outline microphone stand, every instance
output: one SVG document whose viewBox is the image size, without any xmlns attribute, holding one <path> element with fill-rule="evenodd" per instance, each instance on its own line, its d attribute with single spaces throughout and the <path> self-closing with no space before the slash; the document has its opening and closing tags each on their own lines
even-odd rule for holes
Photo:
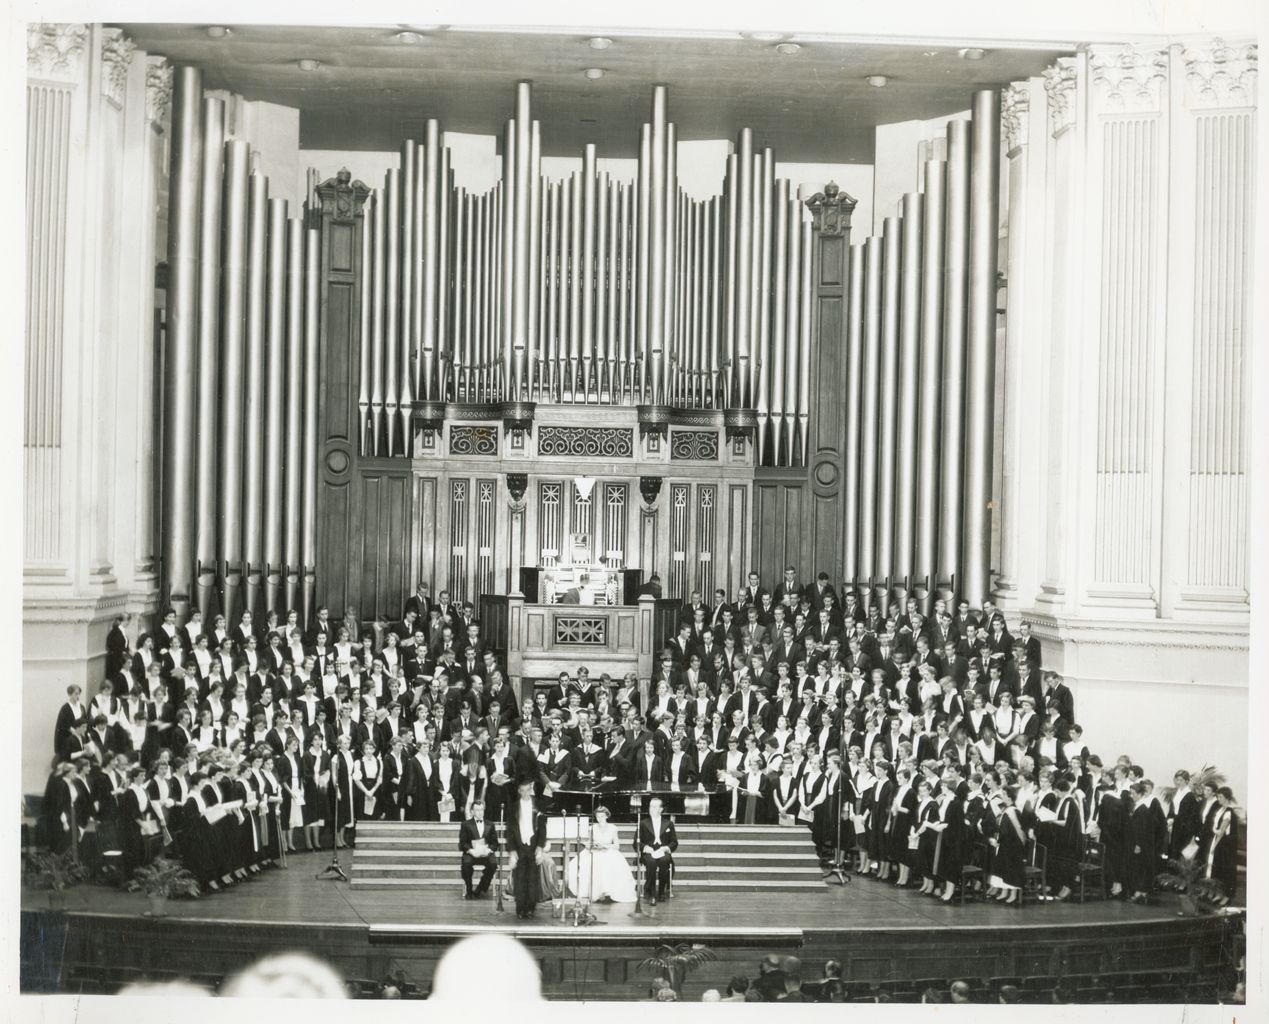
<svg viewBox="0 0 1269 1024">
<path fill-rule="evenodd" d="M 503 893 L 502 858 L 502 847 L 506 840 L 506 810 L 505 802 L 502 808 L 502 836 L 496 851 L 495 893 L 496 903 L 495 913 L 500 914 L 504 913 Z"/>
<path fill-rule="evenodd" d="M 334 820 L 332 824 L 332 862 L 316 876 L 316 880 L 341 880 L 345 882 L 350 880 L 340 864 L 337 844 L 338 832 L 339 802 L 338 772 L 335 766 L 342 757 L 337 749 L 332 755 L 331 766 L 331 783 L 334 800 Z"/>
<path fill-rule="evenodd" d="M 636 902 L 634 910 L 627 915 L 633 917 L 647 916 L 642 904 L 642 891 L 643 887 L 642 876 L 643 872 L 642 863 L 642 849 L 640 845 L 640 839 L 642 816 L 642 802 L 641 800 L 636 818 L 636 826 L 635 845 L 637 861 L 636 868 Z"/>
<path fill-rule="evenodd" d="M 833 864 L 825 878 L 826 882 L 832 881 L 842 886 L 852 881 L 845 865 L 845 852 L 843 847 L 842 822 L 841 810 L 844 799 L 844 784 L 846 776 L 846 761 L 845 750 L 846 740 L 845 719 L 843 713 L 839 726 L 839 774 L 837 782 L 837 796 L 835 802 L 835 817 L 834 821 L 835 843 Z"/>
</svg>

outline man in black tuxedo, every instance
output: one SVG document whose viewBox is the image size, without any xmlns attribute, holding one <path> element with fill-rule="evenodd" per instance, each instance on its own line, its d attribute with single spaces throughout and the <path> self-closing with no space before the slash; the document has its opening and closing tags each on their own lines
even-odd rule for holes
<svg viewBox="0 0 1269 1024">
<path fill-rule="evenodd" d="M 499 846 L 495 825 L 484 818 L 484 800 L 474 800 L 471 806 L 471 816 L 460 826 L 459 847 L 462 854 L 461 873 L 465 887 L 465 899 L 481 898 L 487 893 L 495 868 L 496 860 L 495 853 Z M 476 863 L 482 865 L 482 875 L 479 883 L 473 892 L 473 876 Z"/>
<path fill-rule="evenodd" d="M 541 898 L 539 864 L 545 856 L 544 849 L 546 842 L 546 815 L 538 810 L 534 796 L 534 779 L 526 776 L 517 783 L 517 799 L 508 816 L 506 836 L 510 854 L 510 864 L 517 918 L 526 919 L 534 916 L 536 907 Z"/>
<path fill-rule="evenodd" d="M 664 899 L 669 886 L 673 861 L 673 853 L 677 848 L 678 842 L 673 821 L 663 813 L 663 804 L 659 797 L 654 796 L 649 800 L 648 814 L 640 819 L 635 849 L 642 862 L 645 876 L 644 895 L 654 904 L 660 899 Z"/>
</svg>

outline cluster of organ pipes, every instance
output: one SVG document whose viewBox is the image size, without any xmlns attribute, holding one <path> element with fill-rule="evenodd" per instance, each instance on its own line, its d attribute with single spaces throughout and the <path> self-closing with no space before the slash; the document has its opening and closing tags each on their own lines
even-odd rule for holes
<svg viewBox="0 0 1269 1024">
<path fill-rule="evenodd" d="M 173 95 L 166 338 L 164 349 L 162 554 L 169 602 L 183 616 L 191 605 L 209 614 L 220 610 L 233 622 L 241 611 L 301 609 L 306 620 L 312 611 L 316 587 L 317 435 L 320 230 L 289 210 L 287 200 L 269 197 L 268 179 L 249 170 L 250 154 L 244 139 L 226 139 L 224 100 L 204 96 L 200 71 L 187 67 L 176 70 Z"/>
<path fill-rule="evenodd" d="M 698 201 L 677 186 L 675 126 L 666 119 L 666 89 L 654 87 L 651 120 L 641 128 L 637 179 L 629 184 L 597 172 L 595 148 L 587 145 L 580 170 L 561 182 L 542 177 L 540 127 L 531 117 L 529 84 L 521 82 L 504 138 L 502 180 L 481 196 L 456 187 L 438 123 L 429 120 L 423 143 L 404 143 L 400 168 L 391 169 L 364 207 L 357 393 L 364 455 L 408 456 L 419 405 L 505 403 L 631 404 L 742 412 L 756 423 L 760 465 L 807 466 L 816 272 L 813 223 L 786 180 L 776 180 L 771 149 L 756 152 L 747 128 L 728 159 L 722 194 Z M 247 143 L 226 137 L 224 101 L 204 95 L 199 71 L 184 67 L 176 72 L 173 104 L 166 338 L 164 348 L 162 553 L 168 600 L 179 612 L 299 609 L 312 613 L 317 572 L 320 227 L 269 194 L 267 178 L 250 171 Z M 949 122 L 946 159 L 926 162 L 921 192 L 909 194 L 878 236 L 850 246 L 845 337 L 844 579 L 872 595 L 954 589 L 976 606 L 988 595 L 999 174 L 999 95 L 976 93 L 972 121 Z"/>
<path fill-rule="evenodd" d="M 850 247 L 847 329 L 846 452 L 842 514 L 845 521 L 845 579 L 884 605 L 895 592 L 922 595 L 929 605 L 937 594 L 953 591 L 978 608 L 989 595 L 990 511 L 993 453 L 1000 147 L 998 93 L 988 89 L 974 95 L 972 121 L 954 120 L 947 125 L 947 157 L 924 162 L 922 191 L 903 196 L 900 214 L 884 218 L 882 233 Z"/>
<path fill-rule="evenodd" d="M 505 126 L 501 180 L 479 196 L 455 184 L 438 122 L 428 120 L 424 140 L 403 143 L 400 162 L 371 193 L 364 212 L 358 404 L 361 412 L 363 455 L 410 456 L 414 403 L 536 402 L 663 405 L 683 408 L 756 410 L 761 459 L 768 465 L 805 465 L 811 360 L 812 224 L 786 179 L 775 180 L 773 151 L 754 152 L 751 132 L 745 128 L 728 163 L 723 194 L 699 201 L 677 186 L 675 125 L 666 119 L 666 88 L 654 88 L 651 121 L 642 126 L 637 180 L 627 183 L 598 172 L 595 146 L 585 146 L 581 169 L 560 182 L 542 176 L 540 124 L 531 118 L 531 86 L 518 85 L 515 114 Z"/>
</svg>

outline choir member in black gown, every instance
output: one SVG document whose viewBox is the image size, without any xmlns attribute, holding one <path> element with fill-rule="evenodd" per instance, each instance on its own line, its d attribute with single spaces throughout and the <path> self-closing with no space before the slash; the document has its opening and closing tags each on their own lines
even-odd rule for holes
<svg viewBox="0 0 1269 1024">
<path fill-rule="evenodd" d="M 123 880 L 130 879 L 135 869 L 151 861 L 161 846 L 161 829 L 154 806 L 145 788 L 145 770 L 139 766 L 128 770 L 128 784 L 119 798 L 119 829 Z"/>
<path fill-rule="evenodd" d="M 1168 818 L 1170 830 L 1168 850 L 1169 857 L 1176 860 L 1182 859 L 1185 850 L 1192 842 L 1196 843 L 1202 823 L 1199 814 L 1198 798 L 1190 788 L 1190 775 L 1188 771 L 1181 770 L 1175 773 L 1174 778 L 1175 789 L 1169 800 Z"/>
<path fill-rule="evenodd" d="M 1240 824 L 1236 811 L 1236 804 L 1232 790 L 1225 785 L 1217 789 L 1218 807 L 1214 820 L 1213 833 L 1207 864 L 1207 876 L 1221 883 L 1225 893 L 1218 902 L 1223 906 L 1234 896 L 1237 886 L 1237 857 Z"/>
<path fill-rule="evenodd" d="M 330 771 L 330 758 L 325 752 L 321 734 L 315 732 L 310 742 L 309 749 L 302 757 L 303 809 L 304 830 L 308 849 L 315 850 L 320 849 L 320 832 L 326 821 L 325 816 L 327 805 L 327 787 Z"/>
</svg>

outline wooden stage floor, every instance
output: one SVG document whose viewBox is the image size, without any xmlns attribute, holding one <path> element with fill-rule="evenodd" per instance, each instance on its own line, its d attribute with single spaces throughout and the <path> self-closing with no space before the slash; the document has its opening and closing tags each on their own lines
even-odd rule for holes
<svg viewBox="0 0 1269 1024">
<path fill-rule="evenodd" d="M 885 931 L 970 929 L 1099 928 L 1177 920 L 1175 897 L 1163 895 L 1151 906 L 1141 906 L 1121 901 L 1037 904 L 1029 901 L 1021 911 L 991 903 L 947 903 L 867 878 L 856 878 L 846 886 L 828 885 L 804 894 L 745 892 L 681 895 L 646 909 L 643 917 L 630 917 L 634 904 L 593 905 L 592 910 L 603 924 L 590 928 L 591 934 L 714 936 Z M 533 922 L 518 922 L 509 898 L 498 915 L 491 895 L 480 901 L 464 901 L 456 872 L 452 892 L 354 890 L 347 882 L 315 880 L 316 873 L 328 863 L 329 854 L 300 854 L 289 857 L 287 870 L 270 869 L 259 878 L 195 900 L 169 901 L 169 921 L 369 929 L 403 936 L 411 932 L 437 937 L 461 935 L 492 928 L 526 936 L 577 931 L 571 923 L 552 920 L 544 903 Z M 81 886 L 68 892 L 65 909 L 70 914 L 136 917 L 145 909 L 145 898 L 99 886 Z M 23 890 L 22 909 L 39 911 L 48 907 L 45 894 Z"/>
<path fill-rule="evenodd" d="M 67 893 L 64 913 L 49 913 L 46 893 L 22 892 L 23 991 L 116 991 L 121 970 L 132 979 L 183 976 L 211 986 L 268 953 L 300 949 L 317 953 L 346 978 L 372 981 L 395 969 L 424 990 L 446 948 L 463 936 L 494 930 L 517 937 L 539 964 L 545 995 L 562 999 L 639 999 L 650 982 L 642 962 L 659 943 L 704 943 L 716 956 L 693 975 L 687 998 L 695 1000 L 706 987 L 723 989 L 734 974 L 753 975 L 765 955 L 798 955 L 814 977 L 828 959 L 838 959 L 848 982 L 870 983 L 894 979 L 970 978 L 981 987 L 1005 977 L 1050 978 L 1110 973 L 1176 971 L 1188 978 L 1213 977 L 1242 922 L 1235 914 L 1198 919 L 1178 917 L 1176 897 L 1166 896 L 1150 907 L 1121 902 L 1027 904 L 1021 911 L 990 903 L 949 904 L 866 878 L 796 893 L 726 892 L 681 895 L 632 918 L 633 903 L 594 906 L 599 923 L 588 928 L 553 919 L 545 903 L 531 922 L 517 921 L 510 900 L 499 915 L 491 898 L 465 902 L 459 878 L 439 891 L 363 889 L 314 877 L 329 861 L 329 853 L 292 855 L 286 870 L 270 869 L 257 879 L 196 900 L 170 901 L 166 918 L 146 918 L 144 897 L 98 886 L 81 886 Z M 98 978 L 98 988 L 84 989 L 85 979 Z"/>
</svg>

